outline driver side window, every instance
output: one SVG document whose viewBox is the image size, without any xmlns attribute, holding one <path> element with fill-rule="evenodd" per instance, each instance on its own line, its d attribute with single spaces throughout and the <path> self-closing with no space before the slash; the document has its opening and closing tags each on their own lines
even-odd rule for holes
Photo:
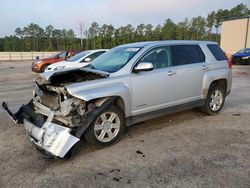
<svg viewBox="0 0 250 188">
<path fill-rule="evenodd" d="M 149 62 L 153 64 L 155 70 L 156 69 L 163 68 L 171 66 L 171 52 L 170 47 L 158 47 L 151 50 L 138 61 L 141 62 Z"/>
</svg>

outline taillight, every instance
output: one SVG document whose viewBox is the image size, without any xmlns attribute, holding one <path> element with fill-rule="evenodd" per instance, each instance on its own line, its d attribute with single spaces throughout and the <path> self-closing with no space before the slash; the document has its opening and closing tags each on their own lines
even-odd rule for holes
<svg viewBox="0 0 250 188">
<path fill-rule="evenodd" d="M 228 59 L 227 64 L 228 62 L 228 66 L 231 70 L 232 67 L 232 64 L 230 59 Z"/>
</svg>

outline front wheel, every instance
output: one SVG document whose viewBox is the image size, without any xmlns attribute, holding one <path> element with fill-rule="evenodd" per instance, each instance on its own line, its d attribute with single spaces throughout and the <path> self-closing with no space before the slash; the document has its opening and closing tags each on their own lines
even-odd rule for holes
<svg viewBox="0 0 250 188">
<path fill-rule="evenodd" d="M 210 88 L 206 99 L 205 104 L 201 110 L 205 113 L 209 115 L 214 115 L 218 113 L 222 108 L 224 106 L 225 98 L 225 89 L 222 87 L 217 85 L 211 88 Z"/>
<path fill-rule="evenodd" d="M 50 65 L 44 65 L 41 69 L 42 74 L 44 71 L 45 73 L 46 68 Z"/>
<path fill-rule="evenodd" d="M 95 119 L 91 124 L 84 135 L 85 140 L 90 144 L 95 145 L 107 146 L 112 144 L 118 141 L 122 136 L 124 132 L 125 128 L 125 118 L 124 114 L 120 108 L 114 105 L 112 105 L 105 109 L 99 113 Z"/>
</svg>

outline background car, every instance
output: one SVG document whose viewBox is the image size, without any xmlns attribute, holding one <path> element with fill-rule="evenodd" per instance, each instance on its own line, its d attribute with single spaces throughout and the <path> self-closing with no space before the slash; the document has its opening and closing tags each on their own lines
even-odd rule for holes
<svg viewBox="0 0 250 188">
<path fill-rule="evenodd" d="M 231 62 L 232 60 L 232 64 L 250 64 L 250 48 L 246 48 L 244 49 L 243 49 L 239 51 L 232 55 Z"/>
<path fill-rule="evenodd" d="M 32 71 L 39 73 L 44 72 L 45 68 L 51 64 L 56 63 L 62 61 L 64 61 L 71 57 L 80 52 L 81 51 L 70 50 L 66 50 L 46 58 L 36 60 L 36 61 L 32 63 Z"/>
<path fill-rule="evenodd" d="M 100 49 L 96 50 L 90 50 L 81 52 L 70 58 L 66 61 L 58 62 L 60 63 L 53 64 L 49 66 L 45 69 L 45 72 L 50 71 L 59 70 L 67 68 L 75 67 L 76 68 L 82 67 L 87 65 L 93 60 L 104 53 L 108 51 L 107 49 Z"/>
</svg>

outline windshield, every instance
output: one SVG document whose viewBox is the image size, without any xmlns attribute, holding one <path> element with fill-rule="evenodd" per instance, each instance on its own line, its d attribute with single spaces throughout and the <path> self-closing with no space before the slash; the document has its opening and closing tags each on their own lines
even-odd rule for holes
<svg viewBox="0 0 250 188">
<path fill-rule="evenodd" d="M 242 49 L 237 52 L 239 53 L 250 53 L 250 48 L 245 48 L 247 49 Z"/>
<path fill-rule="evenodd" d="M 72 62 L 76 61 L 90 53 L 91 52 L 85 51 L 80 53 L 79 53 L 75 55 L 67 60 L 68 62 Z"/>
<path fill-rule="evenodd" d="M 92 62 L 90 66 L 92 68 L 108 72 L 112 73 L 117 71 L 123 67 L 140 49 L 141 48 L 125 47 L 116 47 L 105 53 L 94 60 Z"/>
<path fill-rule="evenodd" d="M 62 52 L 56 53 L 49 56 L 47 57 L 50 58 L 57 58 L 58 57 L 66 51 L 64 51 Z"/>
<path fill-rule="evenodd" d="M 66 57 L 67 53 L 67 51 L 64 51 L 58 54 L 57 55 L 58 58 L 60 58 L 64 59 Z"/>
</svg>

